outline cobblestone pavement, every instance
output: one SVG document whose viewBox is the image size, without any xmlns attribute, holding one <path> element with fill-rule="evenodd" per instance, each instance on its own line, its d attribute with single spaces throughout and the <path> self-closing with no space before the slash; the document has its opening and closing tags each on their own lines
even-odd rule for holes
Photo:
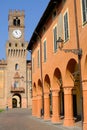
<svg viewBox="0 0 87 130">
<path fill-rule="evenodd" d="M 0 130 L 81 130 L 81 127 L 73 126 L 75 127 L 64 127 L 60 124 L 55 125 L 50 122 L 52 121 L 45 121 L 42 119 L 37 118 L 32 116 L 31 113 L 31 111 L 27 109 L 10 109 L 10 110 L 2 112 L 1 114 L 0 112 Z"/>
</svg>

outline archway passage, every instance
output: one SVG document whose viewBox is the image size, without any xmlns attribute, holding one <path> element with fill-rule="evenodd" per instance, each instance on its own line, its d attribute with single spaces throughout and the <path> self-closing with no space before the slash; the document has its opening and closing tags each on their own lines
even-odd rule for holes
<svg viewBox="0 0 87 130">
<path fill-rule="evenodd" d="M 64 94 L 63 85 L 62 76 L 61 72 L 59 68 L 55 68 L 53 76 L 53 80 L 52 91 L 52 98 L 53 102 L 51 103 L 53 103 L 52 107 L 53 105 L 52 110 L 53 108 L 52 122 L 56 123 L 59 122 L 60 122 L 61 118 L 59 117 L 64 117 Z"/>
<path fill-rule="evenodd" d="M 76 60 L 72 58 L 73 59 L 70 59 L 68 63 L 66 68 L 66 72 L 64 84 L 65 88 L 64 89 L 64 102 L 65 100 L 64 107 L 64 125 L 67 126 L 72 126 L 74 125 L 74 121 L 76 121 L 81 114 L 80 103 L 80 82 L 79 78 L 80 80 L 79 73 L 79 69 L 78 64 Z M 68 106 L 69 104 L 69 108 Z"/>
<path fill-rule="evenodd" d="M 16 98 L 13 98 L 12 101 L 12 106 L 13 108 L 17 108 L 17 102 Z"/>
<path fill-rule="evenodd" d="M 51 97 L 50 93 L 51 89 L 50 83 L 50 79 L 48 74 L 46 74 L 44 80 L 44 118 L 45 120 L 49 120 L 51 115 L 50 114 L 52 113 L 50 113 L 52 105 L 51 101 Z"/>
<path fill-rule="evenodd" d="M 19 94 L 14 94 L 12 98 L 12 108 L 21 108 L 21 95 Z"/>
</svg>

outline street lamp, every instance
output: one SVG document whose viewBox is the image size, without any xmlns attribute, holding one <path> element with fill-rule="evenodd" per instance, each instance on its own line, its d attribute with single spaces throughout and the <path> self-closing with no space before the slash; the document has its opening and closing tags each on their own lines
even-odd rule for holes
<svg viewBox="0 0 87 130">
<path fill-rule="evenodd" d="M 56 42 L 57 44 L 60 43 L 59 49 L 62 51 L 64 51 L 66 53 L 70 52 L 76 54 L 74 55 L 78 55 L 78 69 L 79 77 L 80 87 L 80 91 L 81 105 L 81 112 L 82 126 L 82 130 L 83 128 L 83 98 L 82 85 L 82 80 L 81 67 L 81 61 L 82 53 L 82 49 L 78 47 L 78 49 L 62 49 L 64 44 L 63 40 L 60 36 Z"/>
</svg>

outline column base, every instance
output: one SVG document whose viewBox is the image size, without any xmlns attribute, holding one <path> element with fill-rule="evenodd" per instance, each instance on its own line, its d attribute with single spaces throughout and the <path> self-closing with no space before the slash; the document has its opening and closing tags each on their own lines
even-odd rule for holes
<svg viewBox="0 0 87 130">
<path fill-rule="evenodd" d="M 83 122 L 83 130 L 87 130 L 87 122 Z"/>
<path fill-rule="evenodd" d="M 50 120 L 50 119 L 49 115 L 48 117 L 44 116 L 44 120 L 46 121 Z"/>
<path fill-rule="evenodd" d="M 52 116 L 52 120 L 51 118 L 52 123 L 62 123 L 60 121 L 60 117 L 56 116 Z"/>
<path fill-rule="evenodd" d="M 64 120 L 64 124 L 62 125 L 67 126 L 74 126 L 74 119 L 69 119 L 65 118 Z"/>
</svg>

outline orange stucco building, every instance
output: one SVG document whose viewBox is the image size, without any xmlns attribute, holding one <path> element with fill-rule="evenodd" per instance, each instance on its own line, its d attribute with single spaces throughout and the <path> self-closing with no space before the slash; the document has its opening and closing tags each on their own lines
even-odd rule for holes
<svg viewBox="0 0 87 130">
<path fill-rule="evenodd" d="M 54 123 L 61 123 L 61 118 L 65 119 L 63 121 L 63 125 L 66 126 L 74 126 L 75 122 L 75 118 L 76 120 L 80 116 L 83 123 L 83 130 L 87 130 L 87 108 L 86 110 L 87 104 L 87 58 L 87 49 L 86 45 L 87 41 L 87 23 L 86 6 L 86 0 L 51 0 L 48 5 L 39 22 L 33 33 L 28 46 L 28 50 L 31 50 L 32 58 L 32 80 L 33 92 L 32 97 L 33 95 L 32 104 L 32 115 L 38 117 L 42 116 L 41 115 L 41 109 L 44 109 L 44 120 L 49 120 L 49 119 Z"/>
</svg>

